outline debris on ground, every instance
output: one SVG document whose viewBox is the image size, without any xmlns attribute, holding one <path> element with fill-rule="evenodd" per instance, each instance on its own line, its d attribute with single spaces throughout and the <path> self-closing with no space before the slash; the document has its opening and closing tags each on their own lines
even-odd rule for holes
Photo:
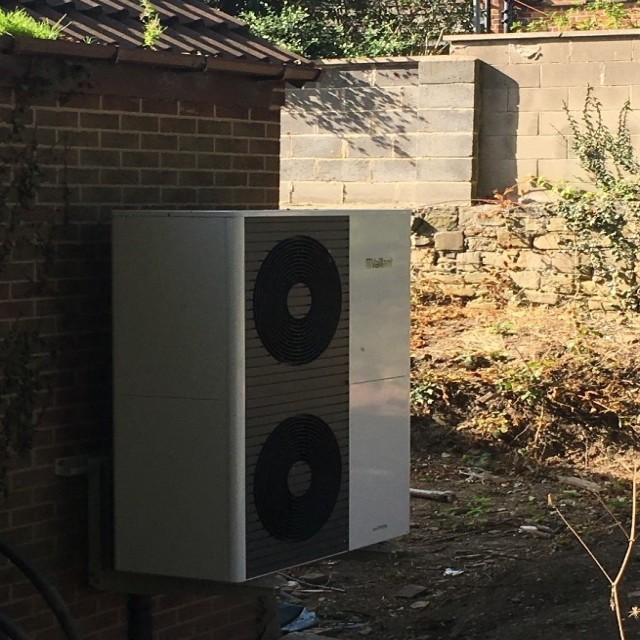
<svg viewBox="0 0 640 640">
<path fill-rule="evenodd" d="M 403 587 L 393 595 L 397 598 L 402 598 L 411 599 L 423 595 L 428 591 L 427 587 L 419 585 L 412 584 L 408 584 Z"/>
<path fill-rule="evenodd" d="M 571 476 L 558 476 L 558 480 L 559 482 L 567 484 L 583 489 L 597 493 L 601 492 L 601 486 L 596 483 L 580 478 L 575 477 Z"/>
<path fill-rule="evenodd" d="M 286 603 L 279 603 L 277 610 L 277 619 L 281 629 L 285 632 L 302 631 L 310 628 L 316 625 L 318 621 L 315 613 L 302 606 Z"/>
<path fill-rule="evenodd" d="M 459 440 L 521 457 L 522 461 L 573 460 L 588 463 L 590 458 L 630 447 L 640 448 L 640 314 L 628 312 L 588 312 L 576 307 L 553 308 L 500 305 L 481 309 L 430 299 L 427 294 L 414 286 L 414 303 L 412 313 L 412 404 L 417 438 L 436 428 L 447 430 Z"/>
<path fill-rule="evenodd" d="M 410 488 L 410 496 L 412 497 L 435 501 L 438 502 L 453 503 L 456 499 L 455 493 L 448 491 L 418 489 Z"/>
</svg>

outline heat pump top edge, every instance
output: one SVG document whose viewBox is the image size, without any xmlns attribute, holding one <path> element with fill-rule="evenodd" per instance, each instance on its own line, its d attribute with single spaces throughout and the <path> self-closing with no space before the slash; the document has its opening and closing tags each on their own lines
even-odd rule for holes
<svg viewBox="0 0 640 640">
<path fill-rule="evenodd" d="M 309 218 L 321 216 L 331 217 L 336 216 L 346 216 L 350 217 L 360 215 L 378 214 L 382 212 L 378 209 L 336 209 L 332 210 L 314 209 L 299 210 L 291 209 L 269 210 L 208 210 L 154 209 L 125 209 L 113 211 L 113 218 L 142 218 L 146 217 L 155 218 L 171 217 L 180 218 L 263 218 L 270 216 L 289 218 Z M 407 212 L 402 210 L 390 212 L 406 219 L 408 224 Z"/>
</svg>

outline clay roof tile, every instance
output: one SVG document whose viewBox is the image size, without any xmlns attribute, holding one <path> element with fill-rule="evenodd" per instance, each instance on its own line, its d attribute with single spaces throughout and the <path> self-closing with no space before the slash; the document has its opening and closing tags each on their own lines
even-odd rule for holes
<svg viewBox="0 0 640 640">
<path fill-rule="evenodd" d="M 313 71 L 314 67 L 309 61 L 253 35 L 242 21 L 213 8 L 199 0 L 152 0 L 153 6 L 157 12 L 164 30 L 153 48 L 161 52 L 204 56 L 224 61 L 240 61 L 244 64 L 251 63 L 286 65 L 294 64 Z M 142 8 L 137 0 L 7 0 L 0 0 L 0 8 L 6 10 L 22 7 L 37 19 L 45 19 L 53 23 L 60 21 L 64 26 L 62 36 L 69 40 L 99 45 L 113 45 L 126 49 L 143 48 L 144 25 L 141 16 Z"/>
</svg>

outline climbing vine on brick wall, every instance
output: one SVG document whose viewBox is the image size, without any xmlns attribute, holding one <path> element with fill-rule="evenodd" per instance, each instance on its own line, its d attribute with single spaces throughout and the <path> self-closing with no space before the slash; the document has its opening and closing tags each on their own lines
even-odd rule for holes
<svg viewBox="0 0 640 640">
<path fill-rule="evenodd" d="M 34 293 L 46 288 L 47 272 L 51 264 L 53 232 L 61 222 L 35 214 L 46 163 L 54 156 L 64 159 L 67 150 L 56 145 L 44 147 L 38 143 L 37 128 L 31 123 L 33 102 L 44 97 L 60 96 L 62 102 L 86 81 L 86 71 L 81 65 L 50 61 L 38 63 L 33 61 L 26 73 L 15 82 L 13 87 L 14 103 L 0 119 L 0 251 L 0 273 L 27 252 L 36 254 L 39 267 L 36 280 L 33 284 Z M 9 462 L 16 456 L 22 456 L 31 448 L 40 409 L 38 399 L 43 389 L 41 371 L 35 355 L 48 355 L 49 350 L 39 331 L 18 318 L 8 322 L 0 334 L 0 489 L 7 493 L 6 475 Z M 62 194 L 68 194 L 68 189 L 62 184 Z"/>
</svg>

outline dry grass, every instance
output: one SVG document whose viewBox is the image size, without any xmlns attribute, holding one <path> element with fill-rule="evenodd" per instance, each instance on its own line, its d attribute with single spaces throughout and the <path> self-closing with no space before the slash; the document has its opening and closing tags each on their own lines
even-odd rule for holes
<svg viewBox="0 0 640 640">
<path fill-rule="evenodd" d="M 601 463 L 627 454 L 640 446 L 640 316 L 629 312 L 589 313 L 576 307 L 551 308 L 498 305 L 476 308 L 438 299 L 419 283 L 415 283 L 413 314 L 413 410 L 426 426 L 432 421 L 463 433 L 478 442 L 538 460 L 555 456 L 592 461 L 597 457 Z"/>
</svg>

